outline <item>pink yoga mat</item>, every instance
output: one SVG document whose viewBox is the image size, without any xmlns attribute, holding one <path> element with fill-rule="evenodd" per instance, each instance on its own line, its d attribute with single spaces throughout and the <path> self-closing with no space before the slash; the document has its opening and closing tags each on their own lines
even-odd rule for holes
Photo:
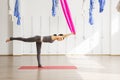
<svg viewBox="0 0 120 80">
<path fill-rule="evenodd" d="M 31 69 L 29 70 L 38 69 L 77 69 L 77 67 L 75 66 L 44 66 L 39 68 L 38 66 L 22 66 L 18 69 L 23 70 L 27 70 Z"/>
</svg>

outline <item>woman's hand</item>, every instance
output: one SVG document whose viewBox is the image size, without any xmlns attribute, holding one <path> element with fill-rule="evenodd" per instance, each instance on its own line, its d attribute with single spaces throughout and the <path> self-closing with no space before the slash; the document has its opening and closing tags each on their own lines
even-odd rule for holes
<svg viewBox="0 0 120 80">
<path fill-rule="evenodd" d="M 63 37 L 65 38 L 71 35 L 76 35 L 72 33 L 68 33 L 70 34 L 64 34 Z"/>
</svg>

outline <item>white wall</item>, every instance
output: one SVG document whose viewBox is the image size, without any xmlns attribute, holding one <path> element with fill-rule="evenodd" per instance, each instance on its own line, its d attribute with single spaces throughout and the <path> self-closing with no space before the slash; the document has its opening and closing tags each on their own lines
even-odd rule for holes
<svg viewBox="0 0 120 80">
<path fill-rule="evenodd" d="M 117 13 L 116 6 L 119 0 L 113 1 L 115 0 L 112 0 L 111 3 L 111 9 L 112 7 L 111 12 L 111 53 L 114 54 L 120 54 L 120 41 L 119 43 L 120 39 L 120 14 L 118 11 Z"/>
<path fill-rule="evenodd" d="M 119 54 L 120 50 L 119 33 L 120 35 L 119 28 L 119 24 L 116 25 L 115 31 L 114 30 L 114 25 L 113 25 L 116 21 L 117 19 L 118 24 L 120 21 L 120 14 L 116 11 L 115 6 L 118 0 L 117 1 L 113 0 L 106 0 L 106 2 L 105 9 L 103 13 L 99 13 L 98 8 L 99 10 L 98 1 L 99 0 L 95 0 L 94 18 L 94 25 L 92 26 L 88 23 L 89 13 L 88 15 L 89 5 L 89 0 L 86 0 L 86 1 L 83 8 L 82 7 L 82 0 L 68 0 L 69 5 L 75 26 L 77 34 L 74 36 L 69 37 L 63 41 L 61 42 L 55 42 L 52 44 L 44 43 L 42 46 L 42 54 L 46 54 L 44 53 L 51 54 L 72 53 L 87 54 L 85 53 L 96 54 Z M 21 2 L 21 10 L 22 22 L 21 26 L 17 26 L 14 17 L 13 30 L 13 36 L 30 37 L 30 36 L 39 35 L 50 35 L 56 33 L 70 33 L 69 29 L 64 17 L 61 7 L 60 2 L 58 8 L 57 15 L 56 17 L 52 17 L 51 14 L 51 7 L 52 1 L 50 0 L 28 0 L 20 0 Z M 17 55 L 18 54 L 28 54 L 28 53 L 32 54 L 36 54 L 36 50 L 35 43 L 25 43 L 17 41 L 14 41 L 13 43 L 13 54 Z M 7 25 L 5 30 L 7 29 L 9 33 L 5 33 L 7 37 L 8 36 L 11 36 L 12 34 L 10 29 L 12 29 L 12 26 L 9 30 L 9 27 L 7 23 L 2 25 Z M 7 47 L 2 43 L 5 47 L 1 47 L 4 48 L 3 54 L 4 53 L 10 53 L 10 50 L 12 53 L 12 48 L 10 49 Z M 7 4 L 7 0 L 4 0 L 6 3 L 3 4 Z M 115 32 L 116 31 L 117 31 L 114 35 L 111 33 Z M 4 22 L 8 19 L 6 17 L 6 19 Z M 10 47 L 12 47 L 12 42 L 11 45 Z M 3 50 L 0 50 L 1 52 L 2 54 L 2 51 Z M 3 6 L 2 9 L 4 9 Z M 6 50 L 4 50 L 4 49 L 6 48 Z M 85 10 L 84 12 L 82 11 Z"/>
<path fill-rule="evenodd" d="M 12 54 L 12 43 L 8 44 L 5 43 L 6 38 L 9 38 L 7 37 L 12 36 L 12 27 L 10 23 L 9 25 L 10 16 L 8 14 L 8 0 L 0 0 L 0 55 L 7 55 Z"/>
</svg>

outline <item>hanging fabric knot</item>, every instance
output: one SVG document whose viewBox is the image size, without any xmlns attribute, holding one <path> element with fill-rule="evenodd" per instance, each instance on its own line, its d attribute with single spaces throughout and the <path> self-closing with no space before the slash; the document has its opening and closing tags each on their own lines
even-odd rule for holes
<svg viewBox="0 0 120 80">
<path fill-rule="evenodd" d="M 60 1 L 56 0 L 52 0 L 52 16 L 55 16 L 56 14 L 56 7 L 58 7 L 58 2 Z"/>
<path fill-rule="evenodd" d="M 99 11 L 100 13 L 103 12 L 105 4 L 105 0 L 99 0 L 99 7 L 100 5 Z"/>
<path fill-rule="evenodd" d="M 18 18 L 17 21 L 17 25 L 20 25 L 21 24 L 20 19 L 21 19 L 19 9 L 19 0 L 16 0 L 14 10 L 14 16 Z"/>
<path fill-rule="evenodd" d="M 94 5 L 94 0 L 90 0 L 90 4 L 89 13 L 89 22 L 92 26 L 94 22 L 93 19 L 93 13 L 92 15 L 93 11 L 94 7 L 93 9 Z"/>
</svg>

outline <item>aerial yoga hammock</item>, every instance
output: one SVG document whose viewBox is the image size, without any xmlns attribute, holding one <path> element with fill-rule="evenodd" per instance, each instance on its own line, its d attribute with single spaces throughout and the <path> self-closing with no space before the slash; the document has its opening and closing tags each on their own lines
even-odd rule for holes
<svg viewBox="0 0 120 80">
<path fill-rule="evenodd" d="M 70 30 L 73 34 L 76 34 L 74 26 L 71 15 L 68 5 L 66 0 L 60 0 L 63 12 L 65 17 Z"/>
<path fill-rule="evenodd" d="M 90 4 L 89 13 L 89 22 L 92 26 L 94 24 L 93 15 L 94 4 L 94 0 L 90 0 Z M 105 0 L 98 0 L 99 4 L 99 12 L 102 13 L 104 9 L 105 4 Z"/>
<path fill-rule="evenodd" d="M 99 0 L 99 7 L 100 5 L 99 11 L 100 13 L 103 12 L 105 4 L 105 0 Z"/>
<path fill-rule="evenodd" d="M 58 7 L 58 2 L 60 1 L 56 0 L 52 0 L 52 16 L 55 16 L 56 14 L 56 7 Z"/>
<path fill-rule="evenodd" d="M 17 17 L 17 25 L 20 25 L 21 24 L 20 19 L 21 19 L 20 15 L 19 6 L 19 0 L 16 0 L 14 10 L 14 16 Z"/>
<path fill-rule="evenodd" d="M 90 4 L 89 13 L 89 22 L 92 26 L 94 22 L 93 19 L 93 10 L 94 0 L 90 0 Z"/>
</svg>

